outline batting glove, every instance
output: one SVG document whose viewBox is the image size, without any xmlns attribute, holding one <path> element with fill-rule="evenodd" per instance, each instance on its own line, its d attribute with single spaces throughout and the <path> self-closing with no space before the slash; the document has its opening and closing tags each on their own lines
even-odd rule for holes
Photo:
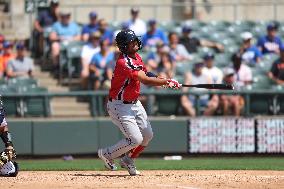
<svg viewBox="0 0 284 189">
<path fill-rule="evenodd" d="M 175 90 L 180 88 L 181 86 L 181 85 L 177 80 L 173 79 L 169 79 L 168 78 L 167 83 L 168 88 L 175 89 Z"/>
</svg>

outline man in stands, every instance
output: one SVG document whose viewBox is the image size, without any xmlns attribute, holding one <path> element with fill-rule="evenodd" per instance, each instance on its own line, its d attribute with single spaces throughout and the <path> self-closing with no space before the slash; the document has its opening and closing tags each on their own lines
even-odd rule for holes
<svg viewBox="0 0 284 189">
<path fill-rule="evenodd" d="M 3 44 L 3 53 L 4 54 L 0 55 L 0 76 L 3 77 L 6 71 L 7 65 L 10 60 L 15 58 L 15 54 L 13 52 L 13 44 L 11 42 L 7 41 L 6 40 Z"/>
<path fill-rule="evenodd" d="M 89 13 L 89 24 L 84 25 L 82 29 L 82 40 L 84 41 L 88 41 L 89 39 L 90 34 L 91 34 L 98 30 L 99 26 L 97 22 L 97 13 L 94 11 L 93 11 Z"/>
<path fill-rule="evenodd" d="M 193 84 L 191 85 L 198 84 L 212 84 L 210 77 L 202 72 L 204 65 L 202 62 L 194 64 L 193 73 L 189 72 L 185 74 L 185 78 L 184 83 L 187 84 Z M 214 114 L 216 109 L 217 109 L 219 102 L 217 95 L 213 95 L 210 99 L 210 97 L 208 94 L 204 94 L 199 97 L 199 102 L 200 106 L 205 108 L 203 114 L 207 116 L 212 115 Z M 187 96 L 188 95 L 183 95 L 181 98 L 181 104 L 187 115 L 191 116 L 195 116 L 196 112 L 194 108 L 197 102 L 197 100 L 195 96 L 191 95 Z M 202 91 L 206 92 L 206 89 L 194 89 L 192 90 L 198 91 Z M 189 89 L 186 88 L 181 89 L 185 92 Z"/>
<path fill-rule="evenodd" d="M 267 35 L 263 36 L 258 39 L 257 45 L 260 50 L 263 54 L 269 53 L 273 53 L 280 54 L 280 50 L 283 46 L 282 42 L 279 36 L 277 36 L 278 25 L 275 23 L 270 23 L 267 27 Z"/>
<path fill-rule="evenodd" d="M 175 59 L 173 60 L 180 62 L 180 61 L 184 61 L 191 60 L 191 58 L 190 54 L 189 54 L 184 46 L 185 45 L 183 45 L 179 43 L 179 39 L 177 33 L 174 32 L 170 32 L 168 35 L 170 51 L 171 56 Z"/>
<path fill-rule="evenodd" d="M 89 42 L 83 46 L 81 53 L 81 63 L 82 67 L 81 74 L 81 83 L 82 89 L 86 90 L 88 89 L 89 73 L 89 67 L 91 60 L 94 55 L 95 54 L 99 52 L 100 50 L 99 41 L 100 43 L 101 33 L 98 31 L 91 33 L 89 37 Z"/>
<path fill-rule="evenodd" d="M 192 30 L 190 26 L 185 25 L 182 29 L 182 35 L 179 40 L 181 44 L 185 46 L 185 47 L 189 53 L 196 53 L 198 49 L 199 46 L 214 48 L 220 51 L 220 52 L 224 50 L 224 48 L 221 44 L 206 40 L 202 39 L 199 39 L 190 35 Z"/>
<path fill-rule="evenodd" d="M 99 30 L 101 34 L 101 39 L 104 40 L 108 40 L 109 45 L 112 44 L 114 39 L 113 32 L 110 28 L 109 30 L 108 24 L 105 19 L 100 19 L 99 22 Z"/>
<path fill-rule="evenodd" d="M 134 31 L 137 36 L 142 36 L 146 33 L 147 29 L 145 22 L 143 20 L 139 19 L 139 9 L 135 7 L 131 8 L 131 19 L 129 21 L 129 29 L 133 31 Z"/>
<path fill-rule="evenodd" d="M 49 9 L 47 10 L 40 11 L 37 19 L 35 20 L 34 25 L 34 33 L 33 33 L 35 40 L 34 48 L 36 55 L 36 56 L 40 56 L 43 52 L 43 42 L 44 38 L 43 34 L 45 29 L 52 26 L 54 23 L 58 21 L 58 17 L 59 17 L 58 13 L 59 9 L 59 1 L 57 0 L 51 0 Z"/>
<path fill-rule="evenodd" d="M 155 47 L 158 42 L 163 42 L 164 44 L 168 44 L 168 41 L 166 36 L 164 32 L 158 28 L 157 27 L 157 21 L 154 19 L 152 19 L 148 21 L 148 28 L 149 28 L 146 34 L 142 36 L 142 43 L 144 47 L 144 48 L 148 49 L 152 47 Z"/>
<path fill-rule="evenodd" d="M 242 53 L 242 60 L 249 65 L 255 66 L 254 65 L 259 62 L 260 62 L 262 55 L 262 54 L 258 48 L 254 45 L 253 46 L 252 41 L 253 35 L 249 32 L 245 32 L 241 34 L 241 39 L 242 37 L 243 42 L 240 49 L 240 53 Z"/>
<path fill-rule="evenodd" d="M 71 13 L 69 12 L 60 12 L 60 21 L 53 24 L 52 29 L 53 30 L 50 35 L 50 39 L 52 42 L 52 54 L 53 62 L 55 66 L 56 69 L 59 63 L 60 43 L 67 43 L 73 41 L 79 41 L 80 39 L 80 29 L 78 25 L 74 22 L 72 22 L 70 21 Z"/>
<path fill-rule="evenodd" d="M 24 43 L 23 45 L 21 42 L 16 45 L 16 49 L 17 51 L 15 59 L 13 59 L 8 62 L 7 69 L 7 76 L 10 78 L 27 78 L 32 77 L 32 74 L 34 67 L 32 59 L 26 56 Z"/>
<path fill-rule="evenodd" d="M 268 74 L 268 77 L 272 79 L 275 83 L 279 85 L 283 85 L 284 87 L 284 48 L 281 48 L 280 53 L 280 58 L 273 63 L 270 71 Z"/>
<path fill-rule="evenodd" d="M 207 74 L 210 78 L 212 82 L 213 83 L 215 84 L 220 83 L 218 84 L 222 83 L 223 78 L 223 74 L 221 70 L 218 67 L 214 66 L 214 60 L 215 56 L 211 53 L 207 53 L 203 58 L 205 66 L 202 71 L 203 73 Z"/>
<path fill-rule="evenodd" d="M 240 116 L 241 114 L 241 110 L 243 109 L 244 105 L 244 99 L 239 95 L 225 95 L 225 94 L 220 96 L 220 107 L 223 114 L 224 115 L 229 115 Z M 232 84 L 232 85 L 236 83 L 235 76 L 235 70 L 232 68 L 229 67 L 224 69 L 224 75 L 223 82 L 226 84 Z"/>
</svg>

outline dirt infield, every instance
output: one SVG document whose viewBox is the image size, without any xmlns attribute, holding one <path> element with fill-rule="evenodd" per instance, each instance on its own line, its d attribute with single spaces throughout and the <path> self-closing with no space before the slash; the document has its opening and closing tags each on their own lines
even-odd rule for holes
<svg viewBox="0 0 284 189">
<path fill-rule="evenodd" d="M 97 188 L 163 188 L 197 189 L 202 188 L 263 188 L 273 188 L 277 189 L 284 188 L 284 171 L 142 171 L 142 175 L 138 176 L 130 176 L 124 171 L 109 172 L 105 171 L 76 171 L 54 172 L 55 171 L 41 172 L 40 171 L 34 172 L 24 171 L 19 173 L 18 177 L 14 178 L 0 178 L 0 188 L 7 189 L 45 189 L 70 188 L 74 189 Z"/>
</svg>

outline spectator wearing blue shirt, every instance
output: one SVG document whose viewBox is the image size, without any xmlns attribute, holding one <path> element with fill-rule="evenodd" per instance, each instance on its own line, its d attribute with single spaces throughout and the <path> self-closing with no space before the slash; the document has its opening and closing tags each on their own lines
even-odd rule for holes
<svg viewBox="0 0 284 189">
<path fill-rule="evenodd" d="M 84 25 L 82 29 L 82 40 L 84 41 L 88 41 L 89 39 L 90 34 L 93 33 L 98 30 L 99 27 L 97 21 L 97 13 L 94 11 L 93 11 L 89 13 L 89 24 Z"/>
<path fill-rule="evenodd" d="M 61 12 L 60 15 L 60 21 L 53 24 L 52 29 L 52 31 L 50 35 L 50 39 L 52 43 L 52 44 L 51 48 L 53 61 L 54 65 L 58 65 L 58 61 L 60 50 L 60 43 L 64 42 L 64 44 L 73 41 L 79 41 L 80 39 L 80 27 L 74 22 L 70 22 L 71 13 L 69 12 Z"/>
<path fill-rule="evenodd" d="M 108 40 L 109 44 L 112 44 L 114 40 L 113 31 L 109 29 L 108 24 L 105 19 L 100 19 L 99 22 L 99 31 L 100 31 L 102 36 L 101 37 L 102 40 Z"/>
<path fill-rule="evenodd" d="M 89 67 L 90 71 L 90 80 L 94 82 L 93 86 L 94 90 L 98 90 L 102 85 L 103 83 L 104 88 L 106 88 L 110 87 L 110 82 L 115 64 L 115 54 L 109 47 L 109 42 L 106 38 L 105 40 L 101 40 L 100 45 L 100 52 L 97 53 L 93 56 Z"/>
<path fill-rule="evenodd" d="M 263 54 L 269 53 L 273 53 L 280 54 L 280 47 L 281 49 L 283 45 L 281 40 L 279 36 L 277 36 L 277 33 L 278 27 L 276 23 L 272 23 L 267 26 L 267 35 L 259 38 L 257 44 L 258 48 L 260 49 Z"/>
<path fill-rule="evenodd" d="M 144 48 L 149 49 L 147 48 L 155 47 L 157 43 L 157 42 L 161 41 L 165 44 L 168 44 L 168 41 L 166 36 L 164 32 L 158 28 L 157 27 L 157 23 L 155 19 L 152 19 L 148 21 L 148 26 L 149 28 L 146 34 L 142 36 L 142 43 L 144 47 Z"/>
<path fill-rule="evenodd" d="M 240 53 L 242 53 L 242 58 L 243 62 L 248 63 L 246 64 L 251 65 L 253 66 L 261 60 L 262 54 L 258 48 L 254 45 L 252 45 L 251 40 L 252 42 L 253 35 L 249 32 L 245 32 L 241 34 L 241 39 L 242 37 L 243 42 L 240 49 Z"/>
<path fill-rule="evenodd" d="M 48 10 L 43 10 L 39 12 L 38 17 L 35 21 L 34 24 L 33 36 L 34 38 L 33 51 L 37 57 L 43 54 L 43 48 L 44 36 L 44 32 L 50 31 L 48 30 L 58 19 L 59 1 L 57 0 L 51 0 L 50 5 Z"/>
</svg>

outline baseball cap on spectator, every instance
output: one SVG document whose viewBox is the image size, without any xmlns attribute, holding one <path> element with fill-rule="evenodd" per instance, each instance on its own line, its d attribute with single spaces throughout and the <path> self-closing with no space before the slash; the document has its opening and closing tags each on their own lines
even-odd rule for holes
<svg viewBox="0 0 284 189">
<path fill-rule="evenodd" d="M 192 28 L 190 26 L 186 25 L 182 27 L 182 32 L 184 33 L 188 33 L 192 31 Z"/>
<path fill-rule="evenodd" d="M 204 63 L 202 62 L 198 62 L 194 64 L 194 68 L 199 68 L 204 67 Z"/>
<path fill-rule="evenodd" d="M 241 39 L 242 37 L 243 41 L 246 41 L 252 39 L 253 37 L 252 33 L 248 32 L 244 32 L 241 34 Z"/>
<path fill-rule="evenodd" d="M 25 49 L 25 45 L 22 43 L 18 43 L 16 46 L 17 51 L 18 50 L 22 50 Z"/>
<path fill-rule="evenodd" d="M 90 36 L 92 38 L 96 39 L 100 39 L 101 35 L 102 34 L 98 31 L 94 31 L 96 32 L 92 32 Z"/>
<path fill-rule="evenodd" d="M 69 11 L 60 11 L 60 16 L 62 17 L 66 17 L 71 15 L 71 12 Z"/>
<path fill-rule="evenodd" d="M 139 12 L 139 8 L 135 7 L 132 7 L 131 9 L 131 13 L 134 14 L 140 13 Z"/>
<path fill-rule="evenodd" d="M 205 54 L 203 58 L 205 61 L 209 60 L 213 60 L 215 57 L 213 53 L 209 53 Z"/>
<path fill-rule="evenodd" d="M 97 13 L 94 11 L 93 11 L 89 13 L 89 18 L 97 18 Z"/>
<path fill-rule="evenodd" d="M 235 73 L 234 69 L 230 67 L 226 68 L 223 70 L 223 73 L 225 77 L 229 76 L 233 76 Z"/>
<path fill-rule="evenodd" d="M 278 25 L 277 24 L 272 22 L 273 23 L 268 24 L 267 26 L 267 30 L 277 30 L 278 29 Z"/>
<path fill-rule="evenodd" d="M 157 23 L 158 22 L 154 19 L 150 19 L 148 22 L 148 25 L 153 25 Z"/>
<path fill-rule="evenodd" d="M 8 41 L 4 41 L 3 44 L 3 48 L 8 48 L 12 47 L 12 43 Z"/>
<path fill-rule="evenodd" d="M 59 4 L 59 0 L 51 0 L 50 2 L 50 6 L 58 6 Z"/>
</svg>

